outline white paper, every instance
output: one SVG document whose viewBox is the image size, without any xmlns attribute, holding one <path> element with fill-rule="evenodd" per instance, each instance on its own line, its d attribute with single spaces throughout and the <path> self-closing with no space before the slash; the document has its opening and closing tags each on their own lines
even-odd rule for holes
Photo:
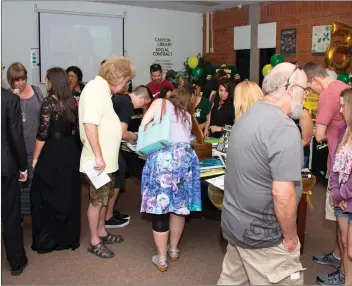
<svg viewBox="0 0 352 286">
<path fill-rule="evenodd" d="M 207 182 L 216 187 L 224 191 L 224 176 L 226 175 L 222 175 L 222 176 L 217 177 L 206 180 Z"/>
<path fill-rule="evenodd" d="M 89 178 L 96 189 L 98 189 L 105 185 L 106 184 L 111 181 L 108 175 L 104 172 L 103 172 L 99 175 L 98 176 L 98 171 L 94 169 L 95 165 L 95 159 L 92 159 L 83 164 L 83 169 Z"/>
<path fill-rule="evenodd" d="M 134 152 L 136 151 L 137 145 L 138 144 L 128 143 L 126 144 L 129 149 Z"/>
</svg>

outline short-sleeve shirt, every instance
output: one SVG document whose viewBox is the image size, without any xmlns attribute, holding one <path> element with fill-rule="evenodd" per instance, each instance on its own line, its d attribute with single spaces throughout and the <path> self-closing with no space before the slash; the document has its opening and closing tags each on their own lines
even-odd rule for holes
<svg viewBox="0 0 352 286">
<path fill-rule="evenodd" d="M 113 107 L 121 122 L 125 123 L 128 126 L 133 114 L 134 110 L 133 103 L 132 105 L 131 97 L 128 95 L 116 95 L 112 97 Z"/>
<path fill-rule="evenodd" d="M 96 157 L 95 156 L 85 133 L 84 124 L 93 124 L 98 126 L 98 134 L 100 146 L 102 151 L 102 155 L 106 164 L 104 172 L 108 173 L 112 173 L 118 170 L 118 157 L 122 134 L 121 124 L 119 118 L 114 110 L 111 98 L 112 96 L 109 86 L 106 80 L 99 76 L 96 76 L 96 78 L 89 82 L 81 93 L 79 105 L 79 114 L 80 136 L 83 146 L 80 165 L 80 172 L 84 172 L 82 167 L 84 163 Z"/>
<path fill-rule="evenodd" d="M 199 124 L 201 124 L 205 122 L 206 121 L 206 117 L 209 113 L 211 110 L 211 106 L 212 106 L 211 102 L 207 99 L 202 97 L 201 100 L 195 109 L 194 115 Z"/>
<path fill-rule="evenodd" d="M 298 129 L 294 122 L 277 106 L 263 102 L 257 102 L 236 122 L 232 128 L 227 154 L 224 197 L 221 224 L 224 236 L 231 244 L 244 248 L 265 248 L 279 245 L 283 239 L 282 231 L 275 213 L 272 191 L 272 181 L 294 182 L 298 206 L 302 192 L 301 181 L 301 169 L 303 165 L 303 150 L 301 137 Z"/>
<path fill-rule="evenodd" d="M 155 99 L 159 98 L 162 88 L 167 87 L 171 88 L 173 91 L 174 87 L 173 85 L 170 81 L 166 80 L 163 80 L 158 84 L 151 82 L 147 84 L 147 86 L 150 90 L 154 98 Z"/>
<path fill-rule="evenodd" d="M 327 140 L 329 152 L 327 164 L 327 169 L 330 170 L 331 162 L 331 155 L 334 149 L 337 142 L 338 131 L 345 123 L 343 117 L 340 112 L 340 98 L 341 92 L 350 86 L 338 80 L 331 83 L 319 96 L 318 106 L 316 118 L 316 124 L 319 124 L 327 126 L 326 133 Z"/>
</svg>

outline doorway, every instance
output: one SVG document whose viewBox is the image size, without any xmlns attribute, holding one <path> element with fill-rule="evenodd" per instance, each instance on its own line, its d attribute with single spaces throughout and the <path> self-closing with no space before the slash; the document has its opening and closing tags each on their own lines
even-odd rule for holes
<svg viewBox="0 0 352 286">
<path fill-rule="evenodd" d="M 263 49 L 259 49 L 260 53 L 260 57 L 259 74 L 259 86 L 262 87 L 262 84 L 264 77 L 262 73 L 262 71 L 263 67 L 267 64 L 270 64 L 270 58 L 275 54 L 276 50 L 275 48 L 267 48 Z"/>
<path fill-rule="evenodd" d="M 236 68 L 237 68 L 241 78 L 240 81 L 244 81 L 245 79 L 249 79 L 250 73 L 250 49 L 246 49 L 248 50 L 237 50 L 235 51 L 236 55 Z"/>
</svg>

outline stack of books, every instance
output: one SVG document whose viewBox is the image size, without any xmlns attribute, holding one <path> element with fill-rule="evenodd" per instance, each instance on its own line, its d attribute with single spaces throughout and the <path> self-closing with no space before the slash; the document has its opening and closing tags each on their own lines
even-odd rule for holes
<svg viewBox="0 0 352 286">
<path fill-rule="evenodd" d="M 214 158 L 200 160 L 200 173 L 201 171 L 200 177 L 202 178 L 207 177 L 211 177 L 225 174 L 225 166 L 222 160 L 218 157 L 214 157 Z"/>
</svg>

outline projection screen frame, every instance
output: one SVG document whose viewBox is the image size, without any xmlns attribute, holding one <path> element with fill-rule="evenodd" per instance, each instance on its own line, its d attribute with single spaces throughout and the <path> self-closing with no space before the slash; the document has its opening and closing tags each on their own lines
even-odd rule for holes
<svg viewBox="0 0 352 286">
<path fill-rule="evenodd" d="M 39 14 L 38 15 L 38 28 L 39 50 L 39 77 L 40 83 L 44 83 L 44 79 L 42 79 L 41 72 L 42 67 L 41 62 L 42 62 L 41 55 L 41 49 L 40 28 L 40 13 L 64 14 L 68 15 L 72 15 L 93 16 L 100 17 L 117 18 L 121 18 L 123 19 L 122 23 L 123 43 L 123 53 L 124 57 L 127 53 L 125 50 L 125 20 L 127 17 L 127 13 L 123 11 L 123 15 L 104 14 L 96 13 L 81 12 L 75 11 L 52 10 L 42 9 L 38 9 L 36 4 L 35 6 L 34 4 L 34 11 Z"/>
</svg>

